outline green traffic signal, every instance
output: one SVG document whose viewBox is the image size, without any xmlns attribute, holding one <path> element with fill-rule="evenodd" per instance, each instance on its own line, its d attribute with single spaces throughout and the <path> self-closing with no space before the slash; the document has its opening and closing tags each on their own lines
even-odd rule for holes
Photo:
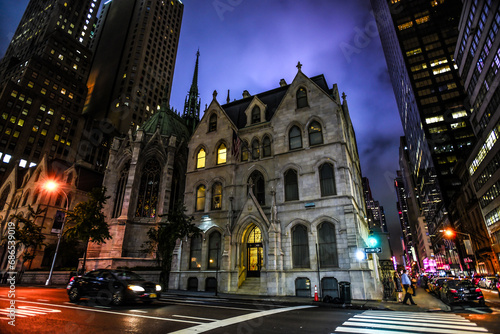
<svg viewBox="0 0 500 334">
<path fill-rule="evenodd" d="M 370 247 L 374 247 L 378 245 L 378 241 L 376 237 L 372 236 L 369 236 L 368 239 L 368 243 Z"/>
</svg>

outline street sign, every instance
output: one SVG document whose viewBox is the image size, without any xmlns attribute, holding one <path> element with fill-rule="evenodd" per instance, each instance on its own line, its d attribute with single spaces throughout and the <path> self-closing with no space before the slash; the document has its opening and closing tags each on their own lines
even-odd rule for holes
<svg viewBox="0 0 500 334">
<path fill-rule="evenodd" d="M 365 248 L 365 253 L 381 253 L 381 251 L 382 251 L 380 247 L 375 247 L 377 248 Z"/>
</svg>

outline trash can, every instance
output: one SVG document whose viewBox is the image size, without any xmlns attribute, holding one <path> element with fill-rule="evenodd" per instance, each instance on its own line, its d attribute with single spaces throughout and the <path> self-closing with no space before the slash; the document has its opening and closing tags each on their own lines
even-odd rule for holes
<svg viewBox="0 0 500 334">
<path fill-rule="evenodd" d="M 351 289 L 350 287 L 351 283 L 346 281 L 341 281 L 343 282 L 339 282 L 339 297 L 343 304 L 350 304 L 351 302 Z"/>
</svg>

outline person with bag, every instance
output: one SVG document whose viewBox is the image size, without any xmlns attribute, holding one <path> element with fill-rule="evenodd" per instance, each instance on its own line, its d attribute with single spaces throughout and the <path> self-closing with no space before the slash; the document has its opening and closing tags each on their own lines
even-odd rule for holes
<svg viewBox="0 0 500 334">
<path fill-rule="evenodd" d="M 398 295 L 398 302 L 402 302 L 402 288 L 401 279 L 398 273 L 396 272 L 394 272 L 393 281 L 394 281 L 395 289 Z"/>
<path fill-rule="evenodd" d="M 412 285 L 412 282 L 409 277 L 407 273 L 407 270 L 404 270 L 401 279 L 403 286 L 405 290 L 405 294 L 404 298 L 402 302 L 404 305 L 408 305 L 407 302 L 408 298 L 410 301 L 411 305 L 416 305 L 412 298 L 412 294 L 414 293 L 414 289 Z"/>
</svg>

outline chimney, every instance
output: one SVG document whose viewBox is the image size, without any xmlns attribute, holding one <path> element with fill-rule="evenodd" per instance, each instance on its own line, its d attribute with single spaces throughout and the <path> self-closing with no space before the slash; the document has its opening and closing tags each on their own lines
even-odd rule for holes
<svg viewBox="0 0 500 334">
<path fill-rule="evenodd" d="M 287 84 L 285 80 L 286 79 L 281 79 L 279 83 L 280 85 L 280 87 L 286 86 Z"/>
<path fill-rule="evenodd" d="M 246 98 L 251 96 L 247 90 L 244 90 L 242 96 L 243 94 L 243 98 Z"/>
</svg>

